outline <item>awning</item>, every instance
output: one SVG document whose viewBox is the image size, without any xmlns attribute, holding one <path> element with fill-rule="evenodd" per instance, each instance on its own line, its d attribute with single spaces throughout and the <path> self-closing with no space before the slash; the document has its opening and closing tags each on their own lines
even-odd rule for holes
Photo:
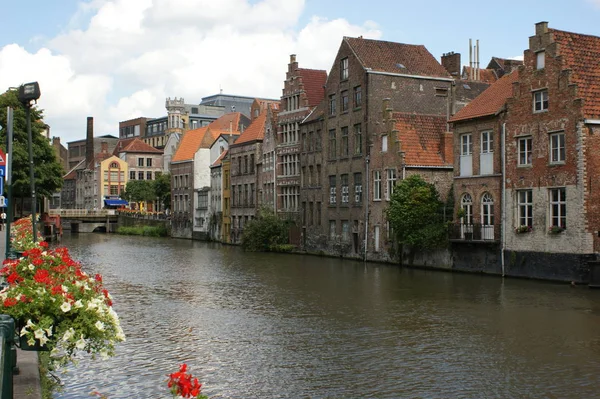
<svg viewBox="0 0 600 399">
<path fill-rule="evenodd" d="M 106 206 L 126 206 L 128 205 L 128 201 L 120 199 L 105 199 L 104 202 Z"/>
</svg>

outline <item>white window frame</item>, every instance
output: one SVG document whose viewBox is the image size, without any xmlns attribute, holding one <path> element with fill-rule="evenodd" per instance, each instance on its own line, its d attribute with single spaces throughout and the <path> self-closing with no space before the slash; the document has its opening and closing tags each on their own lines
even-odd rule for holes
<svg viewBox="0 0 600 399">
<path fill-rule="evenodd" d="M 526 190 L 517 190 L 517 227 L 524 226 L 533 227 L 533 191 L 530 189 Z"/>
<path fill-rule="evenodd" d="M 548 89 L 538 90 L 533 93 L 533 113 L 548 112 L 549 102 Z"/>
<path fill-rule="evenodd" d="M 340 76 L 341 80 L 345 80 L 349 78 L 349 61 L 348 57 L 346 57 L 340 60 Z"/>
<path fill-rule="evenodd" d="M 373 172 L 374 174 L 373 195 L 373 200 L 376 201 L 381 201 L 381 171 L 377 170 Z"/>
<path fill-rule="evenodd" d="M 537 70 L 546 68 L 545 67 L 545 50 L 544 52 L 543 50 L 536 53 L 536 68 Z"/>
<path fill-rule="evenodd" d="M 531 135 L 526 137 L 522 137 L 518 139 L 517 143 L 518 149 L 517 148 L 518 156 L 518 166 L 527 166 L 532 165 L 532 139 Z M 524 147 L 523 148 L 522 143 L 525 143 Z"/>
<path fill-rule="evenodd" d="M 381 147 L 381 151 L 383 152 L 387 152 L 388 150 L 388 138 L 387 133 L 386 135 L 382 135 Z"/>
<path fill-rule="evenodd" d="M 386 201 L 390 201 L 393 194 L 397 178 L 396 171 L 395 169 L 386 169 Z"/>
<path fill-rule="evenodd" d="M 559 132 L 557 133 L 553 133 L 549 135 L 550 151 L 550 163 L 564 163 L 566 158 L 565 141 L 565 132 Z"/>
<path fill-rule="evenodd" d="M 472 155 L 472 136 L 471 132 L 466 134 L 462 134 L 460 137 L 461 142 L 460 151 L 461 151 L 460 155 L 463 156 L 467 156 Z"/>
<path fill-rule="evenodd" d="M 555 188 L 549 189 L 549 219 L 550 225 L 547 227 L 558 226 L 566 229 L 566 188 L 562 187 L 563 188 Z"/>
<path fill-rule="evenodd" d="M 491 131 L 485 131 L 481 132 L 481 152 L 482 154 L 493 153 L 494 140 L 493 139 L 493 131 L 489 130 Z"/>
</svg>

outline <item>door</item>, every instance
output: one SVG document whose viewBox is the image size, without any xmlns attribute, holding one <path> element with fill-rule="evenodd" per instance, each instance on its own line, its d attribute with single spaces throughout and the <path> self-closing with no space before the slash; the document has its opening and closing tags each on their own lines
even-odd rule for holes
<svg viewBox="0 0 600 399">
<path fill-rule="evenodd" d="M 484 193 L 482 197 L 482 210 L 481 214 L 482 234 L 482 240 L 494 240 L 494 202 L 492 196 L 488 193 Z"/>
</svg>

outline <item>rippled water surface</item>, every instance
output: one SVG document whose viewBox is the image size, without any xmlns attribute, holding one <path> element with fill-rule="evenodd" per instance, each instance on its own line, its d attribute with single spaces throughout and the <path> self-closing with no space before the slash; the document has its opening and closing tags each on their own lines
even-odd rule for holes
<svg viewBox="0 0 600 399">
<path fill-rule="evenodd" d="M 169 398 L 165 376 L 185 361 L 204 384 L 203 393 L 215 398 L 600 398 L 600 292 L 582 287 L 470 275 L 402 269 L 394 266 L 295 255 L 243 253 L 239 248 L 181 240 L 145 238 L 95 234 L 67 235 L 63 242 L 90 273 L 101 273 L 112 296 L 128 340 L 118 347 L 117 356 L 105 362 L 84 359 L 63 378 L 65 389 L 55 398 L 85 398 L 95 389 L 111 398 Z"/>
</svg>

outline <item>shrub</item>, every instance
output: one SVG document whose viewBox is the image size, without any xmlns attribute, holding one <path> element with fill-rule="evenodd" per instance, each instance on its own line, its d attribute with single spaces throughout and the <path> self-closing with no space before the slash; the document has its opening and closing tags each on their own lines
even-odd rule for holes
<svg viewBox="0 0 600 399">
<path fill-rule="evenodd" d="M 286 222 L 278 218 L 273 211 L 267 208 L 263 208 L 259 210 L 256 218 L 248 222 L 244 227 L 241 244 L 244 250 L 251 251 L 270 251 L 273 246 L 288 244 L 288 227 Z"/>
</svg>

